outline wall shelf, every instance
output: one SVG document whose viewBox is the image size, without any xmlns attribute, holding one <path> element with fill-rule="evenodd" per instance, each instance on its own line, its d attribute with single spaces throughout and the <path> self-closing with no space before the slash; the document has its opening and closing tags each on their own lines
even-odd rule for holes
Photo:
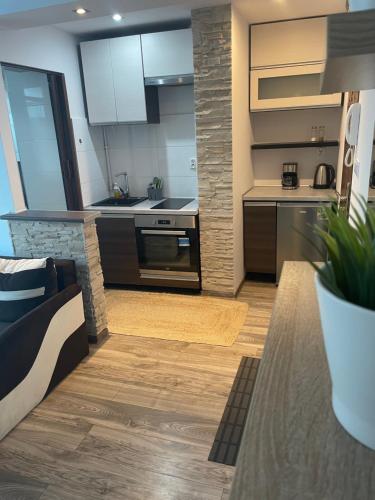
<svg viewBox="0 0 375 500">
<path fill-rule="evenodd" d="M 331 141 L 317 142 L 307 141 L 305 142 L 297 142 L 275 143 L 263 143 L 253 144 L 251 147 L 252 150 L 279 149 L 296 148 L 316 148 L 335 147 L 339 146 L 339 141 Z"/>
</svg>

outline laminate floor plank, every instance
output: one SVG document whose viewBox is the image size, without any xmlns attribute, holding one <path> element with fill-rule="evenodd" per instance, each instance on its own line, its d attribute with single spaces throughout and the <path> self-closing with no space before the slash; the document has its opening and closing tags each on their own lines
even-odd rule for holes
<svg viewBox="0 0 375 500">
<path fill-rule="evenodd" d="M 14 465 L 21 460 L 24 467 L 24 474 L 30 476 L 33 466 L 35 471 L 43 481 L 64 489 L 64 484 L 68 483 L 76 492 L 91 498 L 92 493 L 109 499 L 120 498 L 131 500 L 155 498 L 170 499 L 178 498 L 185 499 L 192 498 L 217 499 L 222 492 L 222 487 L 216 487 L 208 483 L 186 480 L 167 474 L 160 474 L 128 464 L 123 466 L 113 455 L 108 461 L 105 456 L 96 456 L 86 453 L 81 453 L 74 451 L 62 451 L 41 445 L 29 446 L 12 438 L 7 441 L 5 448 L 8 452 L 4 460 L 0 460 L 0 467 L 6 467 L 6 470 L 13 472 Z M 38 461 L 30 462 L 30 456 L 35 457 Z"/>
<path fill-rule="evenodd" d="M 38 480 L 26 478 L 18 473 L 0 470 L 0 500 L 39 500 L 46 489 L 48 485 Z"/>
<path fill-rule="evenodd" d="M 111 364 L 106 360 L 95 360 L 85 368 L 81 367 L 77 370 L 80 374 L 84 368 L 86 375 L 100 376 L 103 379 L 120 381 L 123 383 L 129 381 L 140 384 L 147 383 L 152 386 L 162 388 L 168 390 L 174 390 L 177 388 L 187 394 L 206 394 L 209 396 L 224 396 L 226 393 L 226 387 L 233 379 L 235 372 L 232 374 L 207 373 L 205 369 L 201 371 L 193 368 L 188 368 L 177 370 L 176 367 L 171 367 L 166 364 L 159 363 L 152 363 L 145 367 L 143 363 L 123 364 L 115 360 Z M 151 370 L 153 374 L 152 378 L 148 378 Z"/>
<path fill-rule="evenodd" d="M 46 416 L 39 415 L 34 411 L 17 426 L 17 435 L 20 439 L 23 436 L 26 441 L 39 443 L 66 450 L 72 450 L 76 449 L 85 436 L 93 425 L 83 421 L 80 422 L 81 425 L 77 425 L 77 422 L 72 422 L 71 420 L 57 419 L 50 415 Z"/>
<path fill-rule="evenodd" d="M 129 432 L 122 430 L 116 430 L 98 426 L 94 426 L 76 451 L 80 453 L 88 454 L 107 461 L 115 460 L 119 464 L 129 467 L 135 467 L 147 471 L 165 474 L 182 479 L 193 481 L 197 483 L 202 482 L 220 488 L 230 485 L 233 474 L 233 468 L 224 466 L 206 460 L 210 450 L 209 444 L 205 447 L 198 447 L 194 445 Z"/>
<path fill-rule="evenodd" d="M 66 393 L 60 392 L 51 395 L 39 408 L 39 413 L 44 412 L 47 416 L 51 411 L 55 414 L 64 414 L 73 415 L 77 418 L 85 420 L 91 424 L 104 426 L 115 429 L 122 429 L 181 442 L 194 443 L 199 447 L 211 442 L 216 432 L 219 419 L 209 419 L 204 416 L 197 417 L 182 415 L 172 412 L 158 410 L 86 396 L 78 395 L 73 395 Z"/>
<path fill-rule="evenodd" d="M 249 303 L 247 318 L 235 343 L 228 347 L 111 334 L 101 345 L 90 347 L 90 355 L 32 412 L 6 437 L 0 442 L 0 500 L 160 500 L 227 500 L 235 468 L 211 462 L 207 460 L 236 373 L 242 356 L 261 357 L 276 292 L 275 285 L 245 282 L 237 299 Z"/>
<path fill-rule="evenodd" d="M 117 393 L 113 401 L 129 404 L 133 404 L 153 409 L 182 414 L 208 418 L 217 421 L 217 416 L 223 411 L 230 391 L 230 387 L 223 396 L 209 397 L 203 394 L 199 395 L 195 395 L 189 394 L 189 398 L 184 391 L 174 390 L 165 390 L 161 388 L 128 384 L 124 384 L 123 389 Z"/>
</svg>

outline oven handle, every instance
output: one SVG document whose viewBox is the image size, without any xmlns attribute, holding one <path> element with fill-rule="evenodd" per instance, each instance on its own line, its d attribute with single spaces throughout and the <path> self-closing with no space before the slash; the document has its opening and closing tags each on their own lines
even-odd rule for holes
<svg viewBox="0 0 375 500">
<path fill-rule="evenodd" d="M 186 231 L 171 230 L 153 230 L 143 229 L 139 232 L 142 234 L 149 235 L 159 235 L 178 236 L 184 236 L 186 235 Z"/>
</svg>

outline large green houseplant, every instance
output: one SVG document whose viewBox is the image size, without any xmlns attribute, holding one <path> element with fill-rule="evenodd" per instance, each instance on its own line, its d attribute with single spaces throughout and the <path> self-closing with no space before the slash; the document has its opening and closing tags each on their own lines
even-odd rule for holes
<svg viewBox="0 0 375 500">
<path fill-rule="evenodd" d="M 355 212 L 353 217 L 349 218 L 334 204 L 329 208 L 323 209 L 327 223 L 327 228 L 316 227 L 315 230 L 322 241 L 327 254 L 325 265 L 312 264 L 316 270 L 316 283 L 324 340 L 332 382 L 332 402 L 334 411 L 339 421 L 351 435 L 370 448 L 375 449 L 375 393 L 373 386 L 375 379 L 375 211 L 368 209 L 365 202 L 360 200 L 362 214 Z"/>
</svg>

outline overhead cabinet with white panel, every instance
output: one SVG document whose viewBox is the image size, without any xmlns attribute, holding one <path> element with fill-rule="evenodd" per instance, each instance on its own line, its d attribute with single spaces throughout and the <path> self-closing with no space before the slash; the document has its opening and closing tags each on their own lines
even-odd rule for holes
<svg viewBox="0 0 375 500">
<path fill-rule="evenodd" d="M 326 40 L 326 17 L 314 18 L 255 25 L 251 29 L 250 111 L 269 111 L 273 110 L 330 107 L 340 106 L 342 101 L 342 93 L 321 95 L 320 91 L 321 75 L 324 69 L 324 64 Z"/>
<path fill-rule="evenodd" d="M 110 39 L 83 42 L 80 46 L 89 121 L 91 125 L 121 123 L 128 123 L 147 122 L 154 123 L 159 121 L 157 89 L 153 87 L 145 88 L 140 34 Z"/>
<path fill-rule="evenodd" d="M 84 77 L 86 100 L 89 122 L 92 124 L 105 123 L 115 123 L 117 118 L 112 67 L 110 45 L 110 39 L 105 40 L 98 40 L 86 42 L 80 44 L 82 64 Z"/>
<path fill-rule="evenodd" d="M 193 75 L 194 71 L 193 62 L 193 52 L 192 29 L 182 29 L 171 31 L 145 34 L 141 35 L 142 50 L 143 54 L 144 74 L 145 78 L 168 77 L 186 75 Z"/>
</svg>

